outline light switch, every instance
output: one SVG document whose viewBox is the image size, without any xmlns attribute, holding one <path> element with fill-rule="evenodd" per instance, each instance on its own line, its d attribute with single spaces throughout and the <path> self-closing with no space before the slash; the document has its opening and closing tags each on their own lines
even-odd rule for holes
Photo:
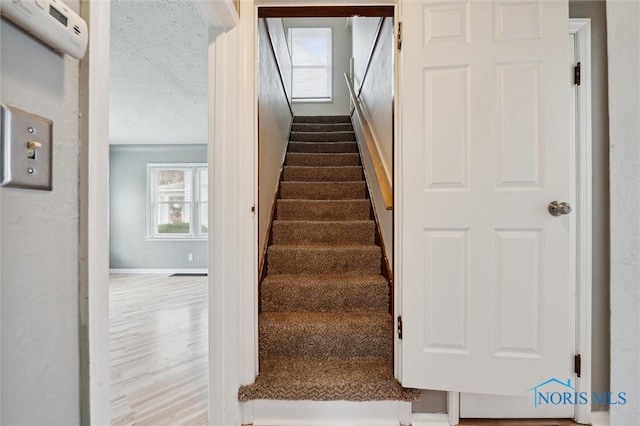
<svg viewBox="0 0 640 426">
<path fill-rule="evenodd" d="M 53 124 L 51 120 L 2 104 L 0 108 L 0 186 L 12 187 L 29 189 L 52 190 L 52 132 Z"/>
</svg>

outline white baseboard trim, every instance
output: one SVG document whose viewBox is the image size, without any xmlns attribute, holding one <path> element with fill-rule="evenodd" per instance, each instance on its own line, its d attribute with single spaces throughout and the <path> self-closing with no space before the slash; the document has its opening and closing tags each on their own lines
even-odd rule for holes
<svg viewBox="0 0 640 426">
<path fill-rule="evenodd" d="M 243 418 L 243 423 L 255 426 L 406 426 L 411 425 L 411 403 L 398 401 L 368 401 L 364 402 L 342 401 L 289 401 L 255 400 L 243 404 L 242 410 Z"/>
<path fill-rule="evenodd" d="M 185 273 L 207 273 L 209 269 L 205 268 L 179 268 L 157 269 L 118 268 L 110 268 L 108 273 L 117 274 L 122 274 L 126 273 L 129 274 L 162 274 Z"/>
<path fill-rule="evenodd" d="M 592 426 L 609 426 L 610 424 L 609 413 L 608 411 L 601 411 L 593 412 L 592 410 L 590 417 L 590 421 Z"/>
<path fill-rule="evenodd" d="M 450 426 L 448 415 L 444 413 L 412 413 L 411 422 L 411 426 Z"/>
</svg>

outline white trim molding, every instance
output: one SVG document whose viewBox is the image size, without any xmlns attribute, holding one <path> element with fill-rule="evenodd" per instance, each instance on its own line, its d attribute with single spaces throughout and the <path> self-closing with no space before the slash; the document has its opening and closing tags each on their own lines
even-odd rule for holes
<svg viewBox="0 0 640 426">
<path fill-rule="evenodd" d="M 592 309 L 592 128 L 591 105 L 591 19 L 569 19 L 569 33 L 575 36 L 575 62 L 581 63 L 581 85 L 576 87 L 576 126 L 575 130 L 576 174 L 576 199 L 577 205 L 575 210 L 577 215 L 576 228 L 577 243 L 576 252 L 576 351 L 581 357 L 581 375 L 576 381 L 576 391 L 591 395 Z M 583 424 L 590 424 L 591 405 L 590 400 L 588 405 L 576 405 L 574 421 Z"/>
<path fill-rule="evenodd" d="M 99 0 L 81 0 L 81 16 L 87 21 L 91 35 L 86 56 L 81 62 L 80 126 L 79 185 L 80 208 L 79 275 L 81 345 L 81 424 L 106 425 L 111 423 L 110 385 L 109 322 L 108 284 L 109 280 L 109 250 L 108 227 L 109 192 L 109 110 L 110 2 Z"/>
<path fill-rule="evenodd" d="M 158 269 L 132 268 L 111 268 L 108 273 L 115 274 L 173 274 L 177 273 L 182 274 L 199 274 L 208 273 L 208 269 L 204 268 L 162 268 Z"/>
<path fill-rule="evenodd" d="M 460 392 L 447 392 L 447 405 L 448 421 L 451 426 L 455 426 L 459 424 L 460 416 Z"/>
<path fill-rule="evenodd" d="M 415 425 L 411 410 L 411 403 L 402 401 L 366 401 L 362 402 L 346 401 L 306 401 L 255 400 L 243 404 L 243 423 L 252 422 L 254 426 L 388 426 Z M 445 423 L 417 423 L 433 426 L 449 426 L 445 419 Z"/>
<path fill-rule="evenodd" d="M 199 12 L 204 23 L 209 28 L 216 28 L 221 29 L 225 32 L 235 27 L 239 22 L 239 15 L 233 0 L 192 0 L 192 2 L 198 12 Z"/>
<path fill-rule="evenodd" d="M 412 413 L 411 420 L 411 426 L 454 426 L 454 424 L 450 423 L 450 419 L 448 415 L 443 413 Z"/>
<path fill-rule="evenodd" d="M 591 412 L 591 414 L 590 419 L 591 417 L 590 424 L 592 426 L 610 426 L 609 413 L 608 411 L 600 411 L 598 412 Z"/>
</svg>

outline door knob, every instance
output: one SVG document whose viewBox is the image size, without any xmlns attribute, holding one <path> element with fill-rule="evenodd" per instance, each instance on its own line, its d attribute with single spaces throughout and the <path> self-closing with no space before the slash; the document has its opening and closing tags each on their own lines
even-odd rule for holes
<svg viewBox="0 0 640 426">
<path fill-rule="evenodd" d="M 549 213 L 554 216 L 558 216 L 565 215 L 571 213 L 572 209 L 569 203 L 565 202 L 552 201 L 549 205 L 548 208 Z"/>
</svg>

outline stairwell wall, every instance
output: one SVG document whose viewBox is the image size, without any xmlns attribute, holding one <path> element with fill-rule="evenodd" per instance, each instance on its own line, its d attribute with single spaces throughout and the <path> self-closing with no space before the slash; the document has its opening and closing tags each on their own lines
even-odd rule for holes
<svg viewBox="0 0 640 426">
<path fill-rule="evenodd" d="M 360 74 L 360 84 L 362 89 L 360 93 L 361 105 L 379 149 L 386 170 L 393 176 L 393 87 L 394 81 L 393 18 L 384 18 L 378 43 L 370 58 L 371 49 L 375 40 L 375 34 L 371 34 L 377 29 L 378 18 L 364 18 L 354 17 L 352 25 L 353 55 L 355 64 L 359 64 L 355 74 L 363 73 L 369 61 L 369 70 L 366 76 Z M 365 171 L 369 171 L 367 180 L 382 239 L 391 268 L 393 264 L 393 211 L 385 209 L 379 185 L 373 174 L 373 168 L 369 154 L 365 151 L 361 153 Z M 363 127 L 355 113 L 353 119 L 356 136 L 362 145 L 364 138 Z"/>
<path fill-rule="evenodd" d="M 262 260 L 268 236 L 270 221 L 279 182 L 280 173 L 286 152 L 292 117 L 285 91 L 278 76 L 280 72 L 270 44 L 265 19 L 260 19 L 258 27 L 259 52 L 258 67 L 258 93 L 259 159 L 258 182 L 259 188 L 258 211 L 258 229 L 259 253 Z M 284 43 L 285 37 L 272 37 L 274 43 Z M 273 46 L 276 52 L 282 49 L 282 46 Z"/>
</svg>

